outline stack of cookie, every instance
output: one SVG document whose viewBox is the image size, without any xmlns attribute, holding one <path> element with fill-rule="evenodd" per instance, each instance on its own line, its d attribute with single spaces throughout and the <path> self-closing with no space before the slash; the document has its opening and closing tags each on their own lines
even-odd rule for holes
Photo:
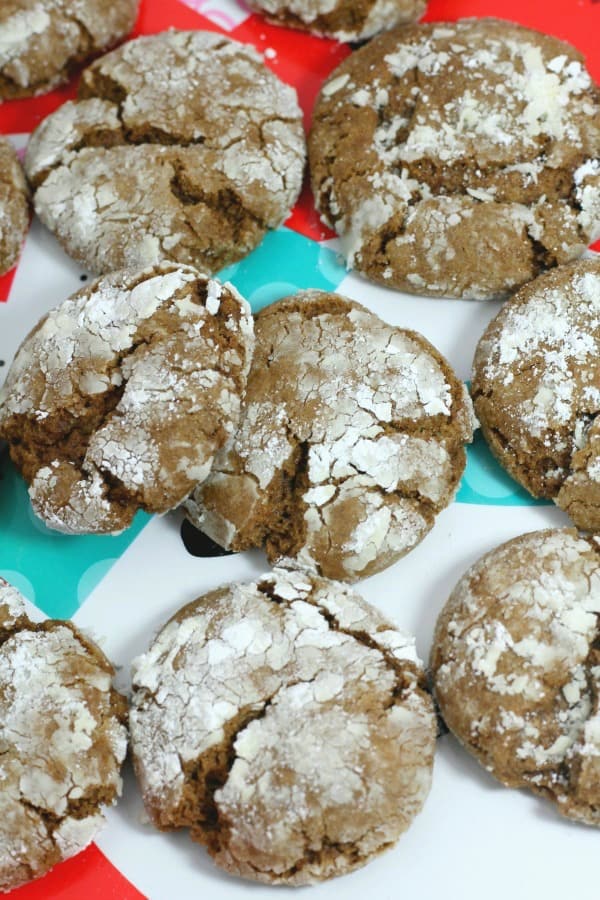
<svg viewBox="0 0 600 900">
<path fill-rule="evenodd" d="M 296 93 L 267 70 L 257 52 L 216 34 L 172 31 L 132 41 L 98 59 L 83 72 L 78 95 L 40 123 L 24 158 L 29 188 L 7 147 L 3 178 L 10 228 L 0 228 L 0 265 L 11 266 L 26 225 L 28 190 L 37 214 L 73 258 L 101 276 L 44 317 L 20 346 L 0 394 L 0 434 L 28 485 L 33 510 L 49 527 L 69 534 L 114 533 L 129 526 L 138 509 L 161 514 L 182 505 L 193 524 L 226 550 L 264 549 L 273 571 L 249 583 L 225 585 L 177 611 L 134 665 L 129 722 L 135 768 L 150 818 L 159 829 L 187 829 L 225 871 L 267 883 L 302 884 L 349 872 L 394 844 L 422 807 L 431 783 L 436 728 L 433 700 L 413 641 L 345 585 L 389 567 L 420 543 L 457 491 L 475 424 L 471 397 L 443 356 L 421 334 L 385 323 L 371 310 L 338 294 L 308 290 L 273 303 L 255 318 L 236 288 L 213 277 L 225 265 L 244 257 L 285 220 L 300 192 L 307 148 Z M 349 56 L 322 86 L 307 147 L 316 208 L 339 236 L 348 267 L 393 290 L 450 298 L 508 299 L 477 347 L 472 394 L 486 439 L 502 463 L 532 494 L 553 498 L 582 530 L 600 531 L 600 444 L 594 419 L 600 408 L 600 263 L 579 257 L 600 233 L 600 102 L 579 53 L 560 41 L 495 19 L 389 30 Z M 570 529 L 523 536 L 485 557 L 460 581 L 438 623 L 432 658 L 434 693 L 449 727 L 499 780 L 543 793 L 571 818 L 599 824 L 598 632 L 600 565 L 597 542 Z M 0 839 L 0 891 L 38 876 L 89 841 L 120 789 L 118 770 L 125 753 L 124 700 L 111 688 L 111 668 L 98 649 L 67 624 L 31 622 L 14 590 L 0 584 L 0 742 L 10 748 L 3 817 L 12 836 Z M 75 15 L 57 0 L 6 17 L 13 34 L 30 27 L 30 42 L 0 55 L 0 85 L 6 97 L 42 90 L 128 31 L 136 4 L 124 4 L 101 29 L 88 28 L 89 2 Z M 260 5 L 272 19 L 348 39 L 362 39 L 422 13 L 421 3 Z M 35 678 L 15 678 L 23 658 Z M 46 60 L 61 35 L 53 69 Z"/>
</svg>

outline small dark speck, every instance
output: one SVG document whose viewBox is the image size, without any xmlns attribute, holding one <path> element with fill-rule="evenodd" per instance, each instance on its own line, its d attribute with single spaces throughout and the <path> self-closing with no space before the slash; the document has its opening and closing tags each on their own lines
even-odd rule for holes
<svg viewBox="0 0 600 900">
<path fill-rule="evenodd" d="M 197 529 L 186 519 L 182 522 L 180 534 L 184 545 L 189 554 L 196 557 L 211 558 L 232 555 L 232 551 L 225 550 L 206 535 Z"/>
<path fill-rule="evenodd" d="M 439 713 L 438 711 L 436 718 L 437 720 L 437 729 L 436 738 L 440 738 L 449 733 L 449 729 Z"/>
<path fill-rule="evenodd" d="M 1 359 L 0 360 L 0 367 L 3 367 L 5 365 L 5 361 Z"/>
<path fill-rule="evenodd" d="M 88 275 L 86 274 L 81 274 L 80 277 L 80 281 L 84 282 L 88 280 Z"/>
</svg>

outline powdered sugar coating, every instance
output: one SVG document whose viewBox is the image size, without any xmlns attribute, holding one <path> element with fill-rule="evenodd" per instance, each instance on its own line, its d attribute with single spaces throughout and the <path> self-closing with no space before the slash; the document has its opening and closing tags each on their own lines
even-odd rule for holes
<svg viewBox="0 0 600 900">
<path fill-rule="evenodd" d="M 380 31 L 392 28 L 397 25 L 415 22 L 425 10 L 425 0 L 346 0 L 252 0 L 250 6 L 265 15 L 268 20 L 278 24 L 310 31 L 315 34 L 337 38 L 340 41 L 356 41 L 371 38 Z"/>
<path fill-rule="evenodd" d="M 18 97 L 41 93 L 66 80 L 79 63 L 114 44 L 128 33 L 134 25 L 138 7 L 138 0 L 5 0 L 0 9 L 0 97 Z"/>
<path fill-rule="evenodd" d="M 25 178 L 16 154 L 10 143 L 0 136 L 0 275 L 9 270 L 15 263 L 28 227 L 29 217 L 28 190 L 26 185 Z"/>
<path fill-rule="evenodd" d="M 581 539 L 573 529 L 528 533 L 497 548 L 478 561 L 459 581 L 437 623 L 432 656 L 435 693 L 447 724 L 463 744 L 505 785 L 530 788 L 555 801 L 562 815 L 600 826 L 600 713 L 598 706 L 600 663 L 597 646 L 600 609 L 600 556 L 597 541 Z"/>
<path fill-rule="evenodd" d="M 25 604 L 21 595 L 13 586 L 0 577 L 0 629 L 5 630 L 11 630 L 17 626 L 26 616 L 26 609 Z"/>
<path fill-rule="evenodd" d="M 600 141 L 598 92 L 577 52 L 567 44 L 507 22 L 482 19 L 407 27 L 381 36 L 355 53 L 332 73 L 318 100 L 309 144 L 313 188 L 321 214 L 340 234 L 348 265 L 385 284 L 415 293 L 481 298 L 499 296 L 532 278 L 544 268 L 577 258 L 600 234 Z"/>
<path fill-rule="evenodd" d="M 193 838 L 205 844 L 217 864 L 238 875 L 267 882 L 301 884 L 340 874 L 367 862 L 370 857 L 394 843 L 420 809 L 429 790 L 435 733 L 432 703 L 420 686 L 422 670 L 412 641 L 346 587 L 293 570 L 276 569 L 252 584 L 235 584 L 210 593 L 184 608 L 164 627 L 147 653 L 133 664 L 134 691 L 130 719 L 134 760 L 147 809 L 159 827 L 190 827 Z"/>
<path fill-rule="evenodd" d="M 474 359 L 473 397 L 485 436 L 497 456 L 515 478 L 536 496 L 549 497 L 566 510 L 580 528 L 596 530 L 600 525 L 600 449 L 596 417 L 600 409 L 600 260 L 590 259 L 573 263 L 540 277 L 517 293 L 502 309 L 481 338 Z"/>
<path fill-rule="evenodd" d="M 301 115 L 294 89 L 282 83 L 266 68 L 255 50 L 214 33 L 170 31 L 136 39 L 98 60 L 83 73 L 78 101 L 69 102 L 46 119 L 33 134 L 26 156 L 26 170 L 35 187 L 34 202 L 41 219 L 59 238 L 71 255 L 97 272 L 173 259 L 212 272 L 250 252 L 269 229 L 281 225 L 300 192 L 305 156 L 305 144 Z"/>
<path fill-rule="evenodd" d="M 0 890 L 8 890 L 45 873 L 52 865 L 80 851 L 90 842 L 104 822 L 102 806 L 114 803 L 121 790 L 120 767 L 126 754 L 127 736 L 122 721 L 125 703 L 111 690 L 112 668 L 97 648 L 93 648 L 71 627 L 55 621 L 36 626 L 26 618 L 24 605 L 15 590 L 2 581 L 0 585 L 0 613 L 10 609 L 13 618 L 0 615 L 0 744 L 2 748 L 0 770 Z"/>
<path fill-rule="evenodd" d="M 238 549 L 265 544 L 271 560 L 290 557 L 313 571 L 343 580 L 353 580 L 387 566 L 411 549 L 432 526 L 435 513 L 450 502 L 465 464 L 463 443 L 472 438 L 471 403 L 447 363 L 421 335 L 389 326 L 368 310 L 339 296 L 307 290 L 268 307 L 257 317 L 257 344 L 239 430 L 217 458 L 211 477 L 195 491 L 186 507 L 194 523 L 224 547 Z"/>
<path fill-rule="evenodd" d="M 215 452 L 234 431 L 253 347 L 253 322 L 248 305 L 231 285 L 220 285 L 190 267 L 165 263 L 139 272 L 126 271 L 99 279 L 52 311 L 27 338 L 17 354 L 0 395 L 0 433 L 10 442 L 12 455 L 30 483 L 30 496 L 35 510 L 50 527 L 71 533 L 117 531 L 128 525 L 138 507 L 161 513 L 178 504 L 209 472 Z"/>
</svg>

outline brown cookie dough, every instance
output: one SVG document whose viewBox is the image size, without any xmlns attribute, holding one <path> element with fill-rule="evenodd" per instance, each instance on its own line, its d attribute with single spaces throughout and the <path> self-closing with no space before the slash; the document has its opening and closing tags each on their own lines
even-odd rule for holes
<svg viewBox="0 0 600 900">
<path fill-rule="evenodd" d="M 28 194 L 25 178 L 16 154 L 8 140 L 0 137 L 0 276 L 12 268 L 16 261 L 27 230 L 29 221 Z"/>
<path fill-rule="evenodd" d="M 294 89 L 282 83 L 266 68 L 256 50 L 213 33 L 170 31 L 129 42 L 84 70 L 77 101 L 69 102 L 44 120 L 31 138 L 24 165 L 33 187 L 36 212 L 70 255 L 96 273 L 170 259 L 213 272 L 251 252 L 269 229 L 278 227 L 287 216 L 300 191 L 305 157 L 305 143 L 302 120 Z"/>
<path fill-rule="evenodd" d="M 315 108 L 309 150 L 313 189 L 322 218 L 337 230 L 348 265 L 382 284 L 420 294 L 478 298 L 498 297 L 535 277 L 540 271 L 578 257 L 600 234 L 600 97 L 577 51 L 557 39 L 497 19 L 472 20 L 411 26 L 383 34 L 345 60 L 325 82 Z"/>
<path fill-rule="evenodd" d="M 208 476 L 214 455 L 235 429 L 253 345 L 253 326 L 249 307 L 233 287 L 210 279 L 191 267 L 166 263 L 140 271 L 127 270 L 98 279 L 50 312 L 27 337 L 16 356 L 0 394 L 0 437 L 8 441 L 12 459 L 26 478 L 34 511 L 52 528 L 69 533 L 116 532 L 128 526 L 138 508 L 151 512 L 164 512 L 180 503 L 196 484 Z"/>
<path fill-rule="evenodd" d="M 589 824 L 600 825 L 600 662 L 598 617 L 600 613 L 600 552 L 596 539 L 581 539 L 574 529 L 538 531 L 511 540 L 482 557 L 460 580 L 439 618 L 435 634 L 431 661 L 435 695 L 446 723 L 459 740 L 500 782 L 511 787 L 527 787 L 555 802 L 562 815 Z"/>
<path fill-rule="evenodd" d="M 425 12 L 426 0 L 250 0 L 249 7 L 261 13 L 272 23 L 311 32 L 315 34 L 335 38 L 341 41 L 357 41 L 369 38 L 381 31 L 390 29 L 397 25 L 415 22 Z"/>
<path fill-rule="evenodd" d="M 499 460 L 514 478 L 535 496 L 552 499 L 567 512 L 579 528 L 600 531 L 600 425 L 596 417 L 600 409 L 600 258 L 578 261 L 544 274 L 523 288 L 506 303 L 484 333 L 476 350 L 472 388 L 476 412 L 488 443 Z"/>
<path fill-rule="evenodd" d="M 256 347 L 239 429 L 217 458 L 210 478 L 198 487 L 186 505 L 191 520 L 221 546 L 235 550 L 264 545 L 271 562 L 288 557 L 326 577 L 352 581 L 387 567 L 415 546 L 431 528 L 436 514 L 452 500 L 465 465 L 464 443 L 472 438 L 471 403 L 462 385 L 438 351 L 419 334 L 388 325 L 365 308 L 338 295 L 307 290 L 266 307 L 256 318 Z"/>
<path fill-rule="evenodd" d="M 123 38 L 132 30 L 137 14 L 138 0 L 3 0 L 0 4 L 0 98 L 24 97 L 42 93 L 69 79 L 76 67 Z"/>
<path fill-rule="evenodd" d="M 349 872 L 393 845 L 422 807 L 430 786 L 435 740 L 434 714 L 412 638 L 404 634 L 345 586 L 297 572 L 278 569 L 252 583 L 231 585 L 209 593 L 180 610 L 162 630 L 146 654 L 134 662 L 130 724 L 134 762 L 147 809 L 154 824 L 161 829 L 188 828 L 193 839 L 205 845 L 217 864 L 231 873 L 267 883 L 305 884 Z"/>
<path fill-rule="evenodd" d="M 57 863 L 78 853 L 87 846 L 104 823 L 103 807 L 113 804 L 121 792 L 120 770 L 127 748 L 125 699 L 112 688 L 113 669 L 101 651 L 68 622 L 49 620 L 37 625 L 30 621 L 19 593 L 0 578 L 0 891 L 7 891 L 44 874 Z"/>
</svg>

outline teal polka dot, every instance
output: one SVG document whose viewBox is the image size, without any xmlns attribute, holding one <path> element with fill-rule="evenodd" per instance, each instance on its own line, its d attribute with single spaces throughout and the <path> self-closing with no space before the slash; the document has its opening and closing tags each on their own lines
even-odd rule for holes
<svg viewBox="0 0 600 900">
<path fill-rule="evenodd" d="M 337 286 L 345 276 L 347 272 L 344 261 L 341 255 L 326 247 L 320 247 L 317 264 L 320 272 L 324 278 Z"/>
<path fill-rule="evenodd" d="M 336 253 L 312 240 L 285 227 L 268 233 L 260 246 L 247 257 L 239 262 L 222 270 L 217 276 L 222 280 L 230 280 L 249 302 L 254 312 L 282 297 L 303 289 L 312 288 L 327 291 L 335 290 L 346 275 L 346 270 Z"/>
<path fill-rule="evenodd" d="M 264 285 L 254 290 L 247 298 L 253 310 L 257 311 L 281 298 L 294 293 L 298 290 L 297 285 L 290 282 L 281 281 Z"/>
<path fill-rule="evenodd" d="M 518 484 L 499 464 L 491 452 L 480 431 L 477 431 L 472 445 L 467 446 L 467 463 L 464 475 L 456 498 L 457 502 L 486 505 L 521 506 L 549 505 L 550 501 L 535 499 Z"/>
<path fill-rule="evenodd" d="M 68 536 L 48 529 L 32 512 L 25 483 L 5 455 L 0 462 L 0 573 L 49 616 L 55 618 L 70 618 L 119 556 L 123 553 L 149 520 L 150 516 L 139 512 L 131 527 L 118 536 Z"/>
<path fill-rule="evenodd" d="M 80 606 L 102 580 L 117 560 L 117 558 L 110 557 L 98 561 L 88 567 L 79 580 L 77 591 L 77 597 L 78 603 Z"/>
</svg>

